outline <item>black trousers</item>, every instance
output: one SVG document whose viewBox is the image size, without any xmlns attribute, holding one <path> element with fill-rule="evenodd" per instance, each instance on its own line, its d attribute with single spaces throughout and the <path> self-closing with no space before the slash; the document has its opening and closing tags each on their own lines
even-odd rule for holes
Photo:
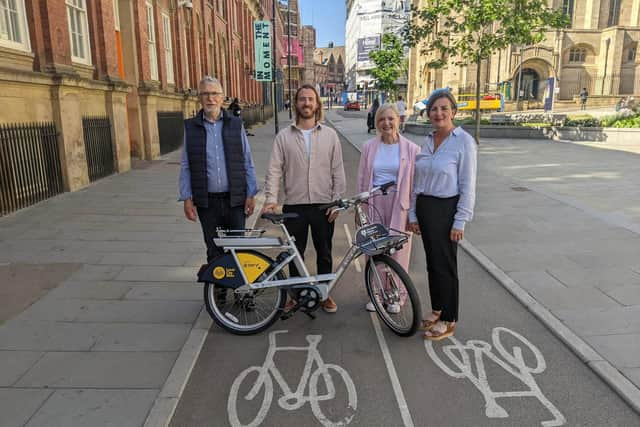
<svg viewBox="0 0 640 427">
<path fill-rule="evenodd" d="M 198 214 L 202 228 L 207 249 L 207 263 L 211 262 L 214 258 L 223 253 L 223 250 L 216 245 L 213 239 L 217 237 L 217 228 L 230 229 L 244 229 L 246 217 L 244 211 L 244 206 L 240 206 L 232 208 L 230 204 L 229 193 L 209 193 L 207 208 L 197 207 Z"/>
<path fill-rule="evenodd" d="M 442 321 L 453 322 L 458 320 L 459 298 L 459 285 L 457 263 L 457 243 L 451 241 L 450 236 L 459 197 L 441 198 L 430 196 L 418 195 L 416 202 L 416 212 L 426 255 L 428 279 L 432 310 L 442 312 L 440 317 Z"/>
<path fill-rule="evenodd" d="M 304 254 L 308 239 L 308 232 L 310 227 L 314 247 L 316 252 L 317 263 L 317 274 L 326 274 L 332 272 L 332 240 L 334 232 L 334 222 L 329 222 L 326 215 L 326 210 L 322 210 L 318 208 L 319 204 L 302 204 L 298 205 L 283 205 L 283 213 L 297 213 L 300 217 L 286 220 L 285 224 L 289 233 L 295 238 L 296 247 L 304 259 Z M 299 276 L 297 269 L 291 262 L 290 267 L 290 276 Z"/>
</svg>

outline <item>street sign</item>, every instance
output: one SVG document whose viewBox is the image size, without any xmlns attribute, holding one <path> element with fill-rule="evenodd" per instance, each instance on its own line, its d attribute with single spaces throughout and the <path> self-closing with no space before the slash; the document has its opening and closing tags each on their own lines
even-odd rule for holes
<svg viewBox="0 0 640 427">
<path fill-rule="evenodd" d="M 254 21 L 254 35 L 255 57 L 255 81 L 272 81 L 273 72 L 271 41 L 271 21 Z"/>
</svg>

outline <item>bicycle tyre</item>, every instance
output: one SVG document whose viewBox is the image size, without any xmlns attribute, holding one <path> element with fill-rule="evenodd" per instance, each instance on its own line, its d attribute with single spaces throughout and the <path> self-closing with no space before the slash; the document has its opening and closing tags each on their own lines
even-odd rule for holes
<svg viewBox="0 0 640 427">
<path fill-rule="evenodd" d="M 267 288 L 253 291 L 253 297 L 258 294 L 267 293 L 273 293 L 275 300 L 266 307 L 267 313 L 265 318 L 254 323 L 246 324 L 242 325 L 238 323 L 238 317 L 231 314 L 227 311 L 223 312 L 216 302 L 216 290 L 223 290 L 228 289 L 207 281 L 204 285 L 204 299 L 206 308 L 209 314 L 218 326 L 231 333 L 238 335 L 249 335 L 258 333 L 268 328 L 277 320 L 285 306 L 287 297 L 287 293 L 285 289 L 281 288 Z M 245 250 L 236 253 L 250 253 L 260 257 L 272 264 L 273 260 L 269 257 L 257 251 Z M 274 278 L 281 280 L 286 278 L 281 271 Z M 245 320 L 251 317 L 245 307 L 243 312 Z M 234 296 L 235 300 L 231 307 L 235 307 L 238 299 Z M 242 310 L 241 303 L 236 306 Z M 230 294 L 227 290 L 226 294 Z"/>
<path fill-rule="evenodd" d="M 403 337 L 408 337 L 414 335 L 418 329 L 421 319 L 421 304 L 416 290 L 411 279 L 408 274 L 400 265 L 400 264 L 388 255 L 376 255 L 369 258 L 366 265 L 365 274 L 365 282 L 368 294 L 375 308 L 378 315 L 385 324 L 396 334 Z M 377 265 L 383 265 L 389 268 L 397 277 L 407 291 L 407 300 L 405 304 L 409 303 L 412 311 L 411 316 L 406 326 L 398 325 L 392 314 L 388 313 L 383 304 L 383 302 L 376 298 L 377 289 L 373 281 L 372 274 Z"/>
</svg>

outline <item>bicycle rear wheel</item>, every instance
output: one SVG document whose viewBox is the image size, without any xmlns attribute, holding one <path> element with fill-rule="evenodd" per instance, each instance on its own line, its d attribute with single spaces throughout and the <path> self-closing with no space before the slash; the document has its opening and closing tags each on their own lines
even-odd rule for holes
<svg viewBox="0 0 640 427">
<path fill-rule="evenodd" d="M 286 291 L 280 287 L 274 287 L 251 290 L 241 293 L 235 293 L 234 289 L 225 287 L 212 283 L 204 283 L 204 300 L 208 312 L 217 325 L 229 332 L 239 335 L 248 335 L 258 333 L 270 327 L 279 317 L 286 303 Z M 255 251 L 251 251 L 252 255 L 260 257 L 272 264 L 271 259 L 265 255 Z M 280 280 L 285 278 L 284 273 L 279 273 L 274 277 Z M 261 280 L 257 277 L 256 281 Z"/>
<path fill-rule="evenodd" d="M 421 307 L 419 298 L 411 279 L 407 273 L 394 259 L 386 255 L 376 255 L 368 259 L 365 272 L 365 282 L 368 294 L 379 316 L 386 325 L 396 334 L 404 337 L 413 336 L 419 327 L 421 316 Z"/>
</svg>

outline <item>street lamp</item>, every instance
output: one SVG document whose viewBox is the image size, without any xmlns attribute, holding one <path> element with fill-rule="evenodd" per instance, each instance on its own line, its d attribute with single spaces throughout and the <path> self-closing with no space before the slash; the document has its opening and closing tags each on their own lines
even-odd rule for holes
<svg viewBox="0 0 640 427">
<path fill-rule="evenodd" d="M 523 60 L 523 47 L 521 44 L 520 49 L 520 61 L 518 75 L 518 81 L 516 99 L 516 108 L 519 109 L 520 107 L 520 94 L 522 83 Z"/>
<path fill-rule="evenodd" d="M 288 43 L 287 52 L 287 56 L 288 78 L 288 96 L 290 107 L 288 110 L 289 114 L 289 119 L 293 118 L 292 117 L 291 98 L 291 50 L 290 27 L 290 0 L 288 0 L 287 3 L 287 45 Z"/>
<path fill-rule="evenodd" d="M 271 93 L 274 117 L 274 121 L 275 131 L 276 135 L 279 131 L 278 120 L 278 115 L 276 99 L 276 58 L 276 8 L 275 6 L 276 0 L 272 0 L 272 31 L 273 35 L 272 60 L 272 88 Z"/>
</svg>

